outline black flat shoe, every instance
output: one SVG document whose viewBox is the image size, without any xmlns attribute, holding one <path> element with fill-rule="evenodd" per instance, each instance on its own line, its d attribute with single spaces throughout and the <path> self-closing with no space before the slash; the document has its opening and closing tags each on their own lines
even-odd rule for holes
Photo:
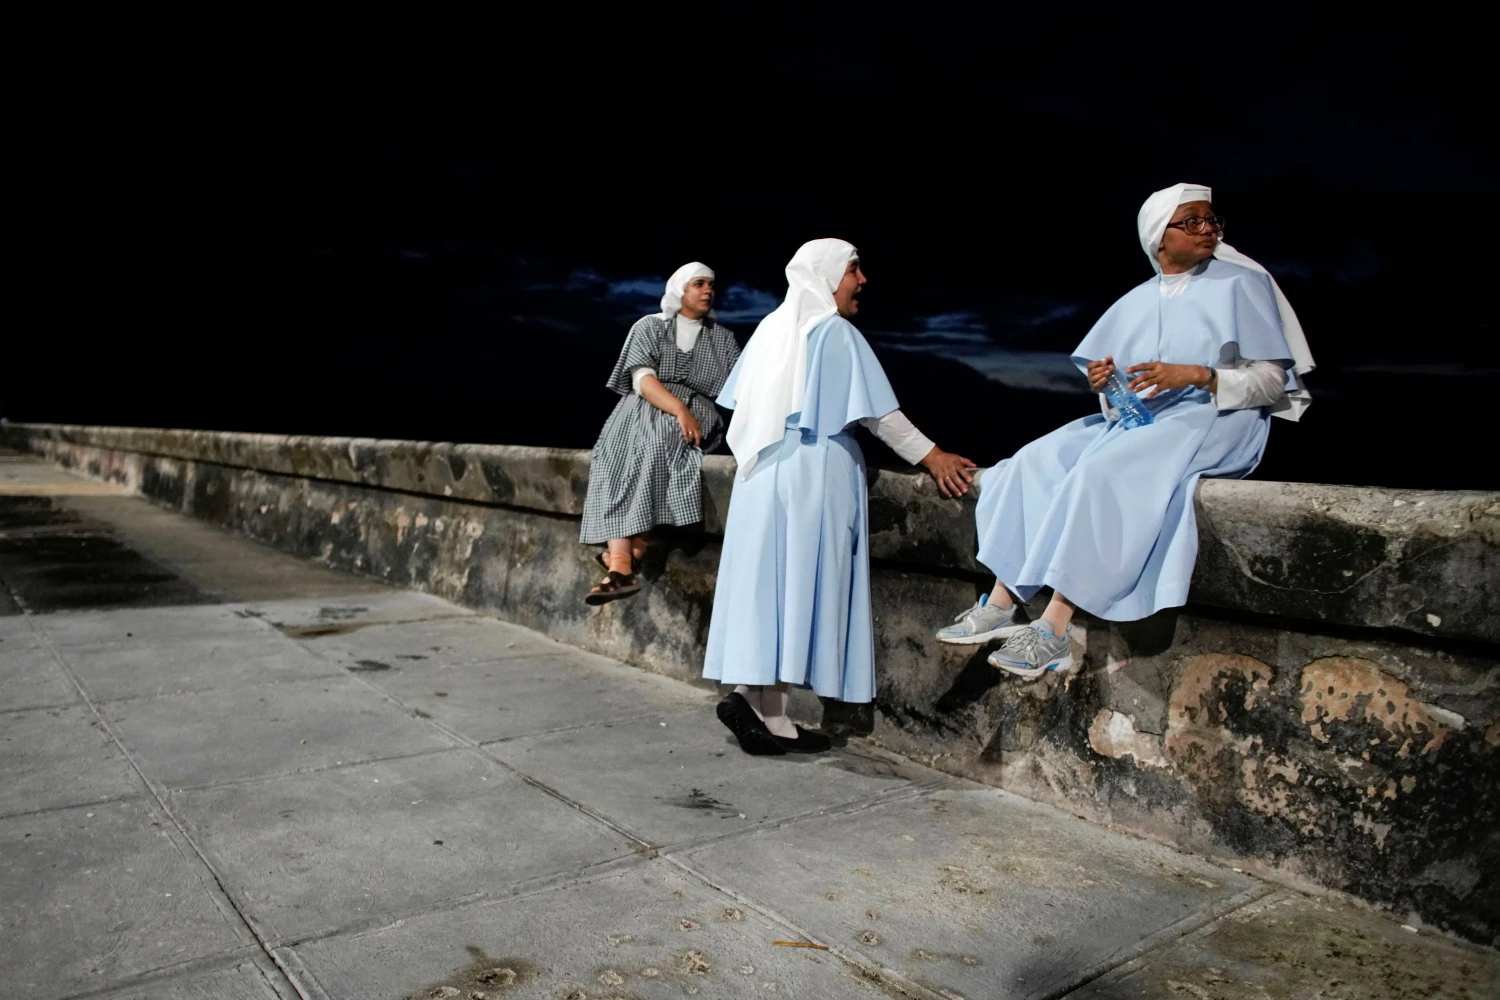
<svg viewBox="0 0 1500 1000">
<path fill-rule="evenodd" d="M 717 716 L 736 738 L 743 751 L 753 756 L 777 756 L 786 754 L 787 750 L 770 732 L 741 694 L 733 693 L 715 707 Z"/>
<path fill-rule="evenodd" d="M 798 737 L 794 739 L 788 739 L 771 734 L 773 739 L 788 751 L 795 753 L 811 754 L 824 752 L 830 749 L 832 745 L 831 740 L 828 736 L 820 732 L 806 730 L 800 726 L 796 726 Z"/>
</svg>

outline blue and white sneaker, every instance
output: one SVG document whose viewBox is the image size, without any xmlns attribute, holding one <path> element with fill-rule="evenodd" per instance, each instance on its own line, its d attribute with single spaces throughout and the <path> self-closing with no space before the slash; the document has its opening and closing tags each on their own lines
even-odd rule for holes
<svg viewBox="0 0 1500 1000">
<path fill-rule="evenodd" d="M 936 638 L 941 642 L 951 644 L 982 644 L 995 640 L 1007 638 L 1026 626 L 1018 625 L 1014 621 L 1016 606 L 1003 610 L 988 604 L 989 595 L 985 593 L 975 605 L 955 617 L 955 624 L 937 631 Z"/>
<path fill-rule="evenodd" d="M 1074 663 L 1069 640 L 1071 624 L 1062 636 L 1055 635 L 1045 621 L 1039 620 L 1025 626 L 1014 634 L 1001 648 L 990 655 L 986 661 L 991 665 L 1021 678 L 1034 679 L 1049 671 L 1072 671 Z"/>
</svg>

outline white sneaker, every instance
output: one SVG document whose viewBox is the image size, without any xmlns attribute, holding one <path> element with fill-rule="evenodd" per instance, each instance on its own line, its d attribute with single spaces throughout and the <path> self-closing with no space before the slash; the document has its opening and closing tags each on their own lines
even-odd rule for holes
<svg viewBox="0 0 1500 1000">
<path fill-rule="evenodd" d="M 1018 630 L 1002 647 L 987 658 L 989 664 L 1017 676 L 1028 679 L 1034 679 L 1049 671 L 1072 671 L 1074 663 L 1068 636 L 1072 631 L 1070 625 L 1063 636 L 1056 636 L 1044 620 L 1039 620 Z"/>
<path fill-rule="evenodd" d="M 955 617 L 955 624 L 937 631 L 936 638 L 941 642 L 951 644 L 981 644 L 1008 637 L 1027 626 L 1014 624 L 1016 607 L 1015 603 L 1008 609 L 1002 610 L 988 603 L 989 594 L 984 594 L 975 605 Z"/>
</svg>

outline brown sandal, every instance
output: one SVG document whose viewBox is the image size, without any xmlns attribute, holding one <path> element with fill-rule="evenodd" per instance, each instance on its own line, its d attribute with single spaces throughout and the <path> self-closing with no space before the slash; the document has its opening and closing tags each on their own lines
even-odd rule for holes
<svg viewBox="0 0 1500 1000">
<path fill-rule="evenodd" d="M 583 599 L 588 606 L 597 606 L 634 595 L 640 591 L 641 587 L 634 574 L 626 574 L 610 571 L 606 580 L 592 589 Z"/>
</svg>

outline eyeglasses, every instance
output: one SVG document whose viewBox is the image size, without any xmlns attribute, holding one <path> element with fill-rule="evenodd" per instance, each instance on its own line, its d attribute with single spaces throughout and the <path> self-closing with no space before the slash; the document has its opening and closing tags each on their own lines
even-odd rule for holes
<svg viewBox="0 0 1500 1000">
<path fill-rule="evenodd" d="M 1205 218 L 1194 216 L 1177 222 L 1169 223 L 1166 228 L 1182 228 L 1188 235 L 1199 235 L 1203 233 L 1211 226 L 1221 235 L 1225 227 L 1225 221 L 1224 217 L 1214 216 Z"/>
</svg>

